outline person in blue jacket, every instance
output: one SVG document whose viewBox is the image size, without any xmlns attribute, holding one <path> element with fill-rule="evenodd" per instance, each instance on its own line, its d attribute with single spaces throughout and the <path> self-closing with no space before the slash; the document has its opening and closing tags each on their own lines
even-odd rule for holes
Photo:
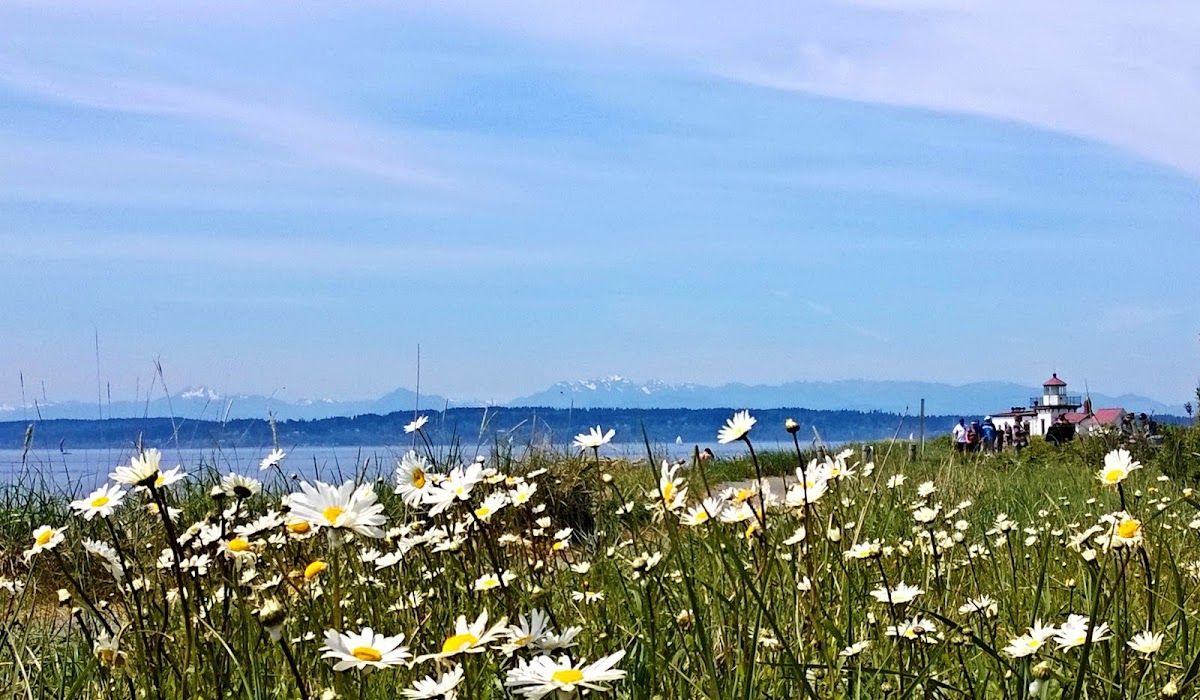
<svg viewBox="0 0 1200 700">
<path fill-rule="evenodd" d="M 993 452 L 995 448 L 996 429 L 991 416 L 985 416 L 981 429 L 982 435 L 982 447 L 985 452 Z"/>
</svg>

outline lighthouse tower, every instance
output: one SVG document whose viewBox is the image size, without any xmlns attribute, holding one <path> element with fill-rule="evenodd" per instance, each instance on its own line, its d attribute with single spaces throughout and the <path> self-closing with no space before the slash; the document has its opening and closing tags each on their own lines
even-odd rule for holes
<svg viewBox="0 0 1200 700">
<path fill-rule="evenodd" d="M 1035 413 L 1035 417 L 1030 427 L 1030 433 L 1037 435 L 1045 435 L 1047 430 L 1061 416 L 1073 412 L 1082 405 L 1079 396 L 1066 394 L 1067 383 L 1054 375 L 1043 383 L 1043 394 L 1040 398 L 1031 398 L 1030 407 Z"/>
</svg>

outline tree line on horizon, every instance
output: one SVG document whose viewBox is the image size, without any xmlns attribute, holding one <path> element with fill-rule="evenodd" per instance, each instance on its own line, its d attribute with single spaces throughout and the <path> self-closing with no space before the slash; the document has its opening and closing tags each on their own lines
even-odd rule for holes
<svg viewBox="0 0 1200 700">
<path fill-rule="evenodd" d="M 98 420 L 58 419 L 31 422 L 15 421 L 0 423 L 0 449 L 24 449 L 28 438 L 35 449 L 132 447 L 140 437 L 145 446 L 179 446 L 185 448 L 207 448 L 217 446 L 268 446 L 277 440 L 282 447 L 404 444 L 412 441 L 403 429 L 416 415 L 406 411 L 380 415 L 372 414 L 307 420 L 298 419 L 275 422 L 264 419 L 217 421 L 149 417 Z M 421 413 L 430 417 L 424 432 L 434 444 L 480 444 L 495 443 L 568 445 L 575 435 L 597 425 L 616 430 L 616 442 L 641 442 L 644 434 L 654 444 L 674 442 L 678 437 L 691 444 L 714 444 L 716 431 L 734 408 L 681 409 L 577 408 L 494 408 L 455 408 Z M 895 436 L 905 439 L 920 432 L 920 417 L 880 411 L 820 410 L 797 408 L 755 409 L 763 438 L 791 441 L 782 424 L 789 417 L 802 424 L 801 441 L 807 444 L 817 436 L 829 442 L 877 440 Z M 947 433 L 959 416 L 925 416 L 925 437 Z"/>
</svg>

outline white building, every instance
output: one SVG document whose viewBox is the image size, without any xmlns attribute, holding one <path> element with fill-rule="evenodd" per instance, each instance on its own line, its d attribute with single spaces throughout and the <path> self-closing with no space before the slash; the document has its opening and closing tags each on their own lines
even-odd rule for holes
<svg viewBox="0 0 1200 700">
<path fill-rule="evenodd" d="M 1041 397 L 1031 397 L 1027 407 L 1014 407 L 1007 411 L 993 416 L 993 422 L 997 429 L 1004 430 L 1005 426 L 1013 426 L 1021 419 L 1027 423 L 1030 435 L 1044 436 L 1049 428 L 1061 418 L 1076 426 L 1077 435 L 1085 435 L 1101 426 L 1117 427 L 1126 413 L 1123 408 L 1101 408 L 1093 411 L 1090 400 L 1081 401 L 1079 396 L 1066 394 L 1066 382 L 1058 378 L 1056 373 L 1043 384 L 1043 393 Z"/>
<path fill-rule="evenodd" d="M 1070 421 L 1073 414 L 1078 415 L 1077 410 L 1083 405 L 1079 396 L 1066 394 L 1066 382 L 1058 378 L 1056 373 L 1043 384 L 1043 393 L 1041 397 L 1031 397 L 1027 407 L 1013 407 L 1009 411 L 993 415 L 993 424 L 1000 430 L 1004 430 L 1005 426 L 1014 426 L 1021 419 L 1027 423 L 1030 436 L 1044 436 L 1051 425 L 1063 415 Z"/>
</svg>

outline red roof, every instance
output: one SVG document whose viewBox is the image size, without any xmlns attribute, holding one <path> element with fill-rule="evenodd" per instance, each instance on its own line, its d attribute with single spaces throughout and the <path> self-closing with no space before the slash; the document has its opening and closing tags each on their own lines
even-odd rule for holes
<svg viewBox="0 0 1200 700">
<path fill-rule="evenodd" d="M 1066 382 L 1058 378 L 1055 372 L 1050 379 L 1046 380 L 1043 384 L 1044 387 L 1059 386 L 1066 386 Z"/>
<path fill-rule="evenodd" d="M 1095 422 L 1100 425 L 1107 425 L 1116 424 L 1125 413 L 1124 409 L 1120 408 L 1103 408 L 1095 410 L 1090 414 L 1083 412 L 1072 412 L 1064 414 L 1068 422 L 1074 424 L 1079 424 L 1090 417 L 1094 417 Z"/>
</svg>

